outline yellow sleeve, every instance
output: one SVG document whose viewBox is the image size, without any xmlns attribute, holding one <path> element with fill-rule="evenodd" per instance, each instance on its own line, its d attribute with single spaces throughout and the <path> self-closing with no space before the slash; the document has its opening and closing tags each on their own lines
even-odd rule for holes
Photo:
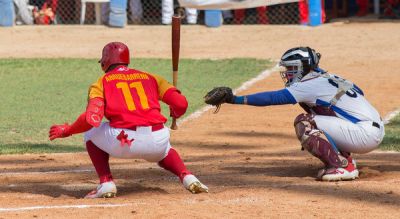
<svg viewBox="0 0 400 219">
<path fill-rule="evenodd" d="M 167 90 L 174 87 L 174 86 L 170 84 L 167 80 L 160 76 L 159 75 L 151 74 L 155 79 L 157 81 L 158 89 L 158 94 L 160 99 L 162 99 L 164 95 Z"/>
<path fill-rule="evenodd" d="M 103 74 L 95 83 L 93 83 L 89 88 L 88 95 L 88 99 L 89 99 L 98 98 L 96 97 L 104 98 L 103 80 L 104 76 Z"/>
</svg>

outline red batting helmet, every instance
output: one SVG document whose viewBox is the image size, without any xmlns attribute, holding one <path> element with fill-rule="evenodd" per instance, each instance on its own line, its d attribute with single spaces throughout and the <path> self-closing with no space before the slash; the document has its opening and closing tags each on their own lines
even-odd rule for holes
<svg viewBox="0 0 400 219">
<path fill-rule="evenodd" d="M 105 73 L 106 72 L 112 64 L 129 64 L 130 62 L 130 58 L 129 51 L 128 47 L 124 44 L 120 42 L 111 42 L 104 46 L 104 47 L 102 51 L 102 57 L 99 61 L 101 64 L 102 69 Z"/>
</svg>

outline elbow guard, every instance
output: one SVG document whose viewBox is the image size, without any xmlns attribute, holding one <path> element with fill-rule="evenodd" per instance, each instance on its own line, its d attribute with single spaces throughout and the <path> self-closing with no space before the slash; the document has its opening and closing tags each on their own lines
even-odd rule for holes
<svg viewBox="0 0 400 219">
<path fill-rule="evenodd" d="M 86 122 L 91 125 L 95 127 L 99 127 L 101 123 L 102 119 L 104 115 L 104 100 L 101 98 L 94 98 L 89 100 L 86 110 Z"/>
</svg>

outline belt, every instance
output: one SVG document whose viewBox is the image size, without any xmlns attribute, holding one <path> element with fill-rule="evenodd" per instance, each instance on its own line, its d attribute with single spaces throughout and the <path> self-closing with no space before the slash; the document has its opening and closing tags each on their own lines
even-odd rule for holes
<svg viewBox="0 0 400 219">
<path fill-rule="evenodd" d="M 372 125 L 373 126 L 379 129 L 380 129 L 380 125 L 376 122 L 373 122 Z"/>
<path fill-rule="evenodd" d="M 152 127 L 152 131 L 154 132 L 160 130 L 164 128 L 164 124 L 160 123 L 162 124 L 157 124 L 150 126 Z M 138 127 L 140 128 L 141 127 L 147 127 L 145 126 L 136 126 L 134 127 L 128 128 L 131 130 L 136 131 Z"/>
</svg>

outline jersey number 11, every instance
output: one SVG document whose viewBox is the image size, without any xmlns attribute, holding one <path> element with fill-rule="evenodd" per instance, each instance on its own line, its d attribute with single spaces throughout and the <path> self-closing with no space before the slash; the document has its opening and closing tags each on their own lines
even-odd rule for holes
<svg viewBox="0 0 400 219">
<path fill-rule="evenodd" d="M 133 111 L 136 110 L 136 106 L 133 99 L 131 89 L 129 88 L 134 88 L 136 91 L 139 97 L 140 103 L 143 109 L 148 109 L 149 105 L 147 97 L 142 84 L 139 80 L 139 82 L 133 82 L 128 84 L 127 82 L 118 82 L 116 85 L 117 88 L 121 89 L 127 106 L 129 111 Z"/>
</svg>

